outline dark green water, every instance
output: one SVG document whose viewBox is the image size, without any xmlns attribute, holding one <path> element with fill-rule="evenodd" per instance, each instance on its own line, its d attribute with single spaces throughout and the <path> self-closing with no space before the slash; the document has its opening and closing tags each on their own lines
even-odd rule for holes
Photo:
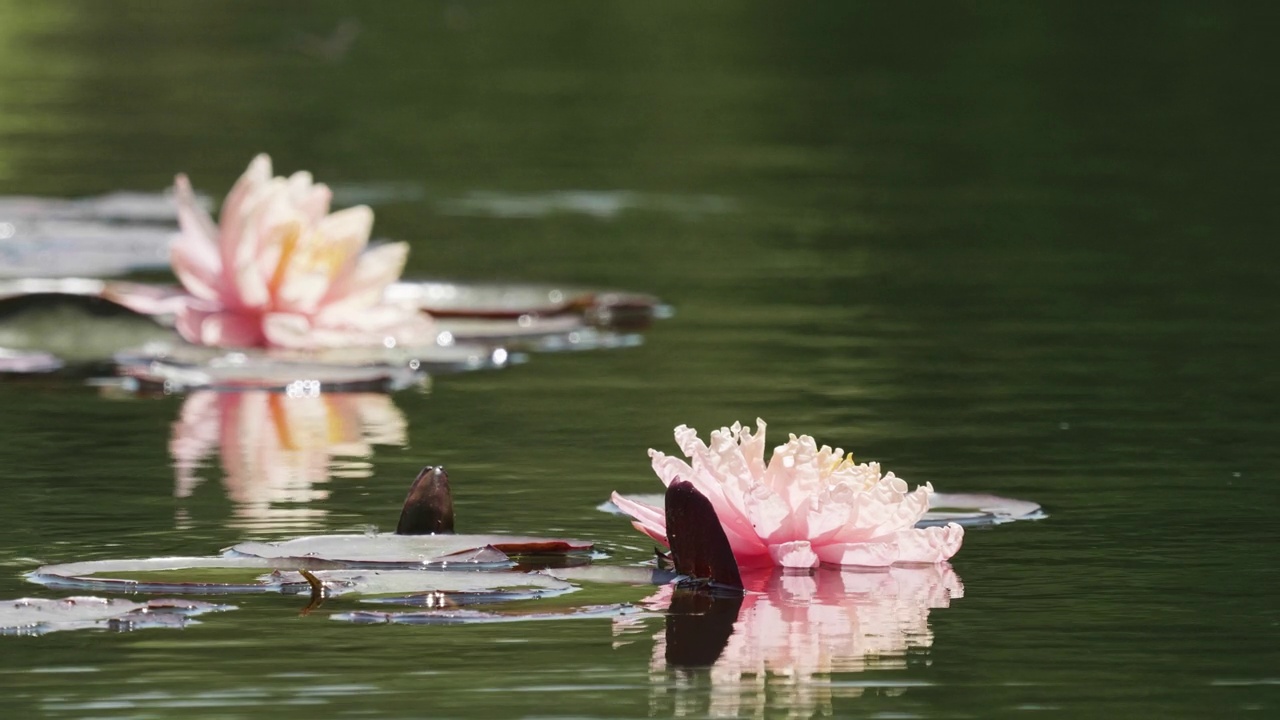
<svg viewBox="0 0 1280 720">
<path fill-rule="evenodd" d="M 844 717 L 1268 717 L 1280 708 L 1280 578 L 1276 524 L 1280 328 L 1275 277 L 1277 119 L 1276 12 L 1266 3 L 767 4 L 763 3 L 170 3 L 0 0 L 0 194 L 82 196 L 122 189 L 158 190 L 183 170 L 205 191 L 220 196 L 256 151 L 270 151 L 281 171 L 305 168 L 377 210 L 376 234 L 412 241 L 409 276 L 569 282 L 655 292 L 677 308 L 637 349 L 549 356 L 501 372 L 437 378 L 429 393 L 392 397 L 407 423 L 403 439 L 299 497 L 310 502 L 266 507 L 227 485 L 214 459 L 189 497 L 176 498 L 169 443 L 182 398 L 109 399 L 75 382 L 0 380 L 0 598 L 48 594 L 19 577 L 43 561 L 211 552 L 244 537 L 392 525 L 407 483 L 424 462 L 448 465 L 464 529 L 594 537 L 619 564 L 644 559 L 650 548 L 624 521 L 593 509 L 613 491 L 654 492 L 645 449 L 675 450 L 669 432 L 681 422 L 703 429 L 765 417 L 776 440 L 805 432 L 947 492 L 988 492 L 1040 501 L 1051 519 L 972 532 L 953 564 L 965 596 L 928 615 L 930 638 L 867 668 L 734 684 L 715 674 L 651 668 L 660 619 L 628 635 L 603 620 L 459 627 L 352 626 L 298 615 L 296 598 L 253 598 L 188 630 L 0 639 L 0 703 L 7 717 L 331 717 L 825 715 Z M 593 213 L 562 206 L 565 191 L 591 191 Z M 303 488 L 315 469 L 264 468 Z M 645 589 L 596 590 L 610 601 L 641 599 Z"/>
</svg>

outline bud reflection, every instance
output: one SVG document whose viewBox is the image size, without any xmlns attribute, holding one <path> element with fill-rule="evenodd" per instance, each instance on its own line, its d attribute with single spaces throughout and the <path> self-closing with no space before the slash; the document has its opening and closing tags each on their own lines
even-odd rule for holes
<svg viewBox="0 0 1280 720">
<path fill-rule="evenodd" d="M 226 495 L 235 507 L 231 526 L 252 529 L 315 529 L 326 511 L 305 505 L 328 497 L 323 485 L 331 478 L 365 478 L 373 473 L 369 461 L 375 444 L 402 446 L 406 444 L 406 419 L 387 395 L 375 393 L 279 393 L 263 391 L 227 392 L 200 391 L 188 395 L 172 431 L 169 450 L 175 467 L 175 497 L 189 497 L 203 480 L 197 472 L 217 450 Z"/>
</svg>

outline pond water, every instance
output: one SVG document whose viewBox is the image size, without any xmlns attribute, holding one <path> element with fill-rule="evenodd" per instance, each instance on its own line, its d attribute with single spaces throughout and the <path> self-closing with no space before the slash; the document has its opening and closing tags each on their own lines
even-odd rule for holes
<svg viewBox="0 0 1280 720">
<path fill-rule="evenodd" d="M 356 625 L 300 613 L 298 598 L 250 597 L 181 631 L 77 632 L 0 639 L 0 704 L 8 717 L 621 717 L 714 715 L 880 717 L 1266 717 L 1280 709 L 1280 579 L 1271 511 L 1279 499 L 1276 260 L 1274 13 L 1263 3 L 1053 3 L 989 5 L 700 3 L 167 3 L 0 0 L 0 194 L 70 197 L 164 188 L 180 170 L 217 198 L 258 151 L 271 152 L 280 171 L 306 168 L 334 186 L 340 202 L 373 204 L 377 235 L 412 242 L 408 277 L 572 283 L 655 293 L 675 308 L 635 348 L 545 355 L 500 371 L 438 376 L 425 391 L 342 398 L 300 414 L 362 425 L 365 438 L 311 432 L 299 443 L 225 424 L 224 450 L 179 462 L 185 396 L 120 397 L 68 376 L 0 378 L 0 598 L 60 596 L 21 579 L 42 562 L 210 553 L 241 540 L 393 527 L 408 483 L 425 463 L 449 467 L 460 530 L 595 538 L 613 565 L 651 558 L 651 542 L 597 507 L 611 492 L 654 493 L 646 449 L 675 452 L 671 429 L 767 420 L 774 440 L 804 432 L 946 492 L 984 492 L 1041 502 L 1049 519 L 971 531 L 946 577 L 883 578 L 860 589 L 861 608 L 752 606 L 713 669 L 675 668 L 663 617 L 460 626 Z M 574 603 L 643 601 L 655 588 L 600 586 L 567 597 Z M 811 632 L 766 640 L 772 612 Z"/>
</svg>

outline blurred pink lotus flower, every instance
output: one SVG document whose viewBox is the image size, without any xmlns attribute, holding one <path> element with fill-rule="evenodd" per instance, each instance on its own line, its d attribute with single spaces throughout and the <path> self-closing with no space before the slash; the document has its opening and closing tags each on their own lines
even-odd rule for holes
<svg viewBox="0 0 1280 720">
<path fill-rule="evenodd" d="M 227 195 L 217 225 L 198 202 L 185 174 L 175 178 L 180 232 L 172 247 L 172 267 L 191 297 L 177 309 L 177 329 L 187 341 L 203 345 L 233 347 L 275 347 L 307 350 L 336 347 L 433 343 L 430 318 L 413 307 L 386 301 L 383 290 L 401 275 L 408 253 L 407 243 L 390 243 L 366 250 L 374 216 L 366 205 L 329 213 L 331 193 L 326 185 L 313 183 L 310 173 L 298 172 L 289 177 L 273 177 L 270 157 L 259 154 Z"/>
<path fill-rule="evenodd" d="M 857 464 L 839 448 L 819 447 L 811 436 L 791 436 L 787 443 L 776 448 L 767 466 L 764 457 L 766 423 L 759 419 L 756 434 L 738 424 L 712 432 L 709 446 L 699 439 L 696 431 L 683 425 L 675 429 L 675 439 L 692 464 L 650 449 L 653 468 L 665 486 L 678 479 L 689 481 L 712 502 L 739 565 L 745 567 L 773 564 L 789 568 L 814 568 L 820 564 L 879 567 L 902 563 L 936 563 L 946 561 L 960 549 L 964 529 L 955 522 L 941 527 L 913 528 L 928 509 L 932 485 L 912 489 L 891 472 L 882 476 L 878 462 Z M 614 504 L 633 518 L 635 528 L 666 545 L 666 519 L 663 509 L 613 493 Z"/>
<path fill-rule="evenodd" d="M 405 446 L 407 421 L 388 395 L 377 393 L 282 393 L 263 391 L 226 392 L 198 391 L 186 396 L 178 421 L 173 425 L 169 448 L 176 472 L 174 495 L 181 498 L 190 496 L 201 481 L 196 471 L 216 450 L 219 455 L 226 495 L 235 504 L 236 525 L 259 529 L 313 529 L 325 510 L 304 506 L 328 496 L 323 487 L 331 477 L 364 478 L 372 476 L 371 458 L 374 444 Z"/>
</svg>

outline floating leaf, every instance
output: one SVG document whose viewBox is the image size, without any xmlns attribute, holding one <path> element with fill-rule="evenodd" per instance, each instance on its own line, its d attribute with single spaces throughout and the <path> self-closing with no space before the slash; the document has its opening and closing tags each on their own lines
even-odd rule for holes
<svg viewBox="0 0 1280 720">
<path fill-rule="evenodd" d="M 934 493 L 930 498 L 930 510 L 916 526 L 921 527 L 946 524 L 952 522 L 968 527 L 993 525 L 1022 520 L 1039 520 L 1047 517 L 1038 503 L 984 494 L 968 494 Z"/>
<path fill-rule="evenodd" d="M 591 326 L 609 328 L 641 328 L 670 314 L 670 308 L 661 304 L 656 297 L 650 295 L 567 286 L 482 283 L 422 282 L 404 281 L 392 285 L 387 291 L 387 299 L 409 302 L 438 318 L 499 319 L 514 320 L 529 327 L 534 321 L 563 316 L 577 316 Z"/>
<path fill-rule="evenodd" d="M 176 204 L 172 195 L 164 192 L 150 193 L 120 191 L 97 196 L 81 198 L 53 198 L 29 196 L 0 196 L 0 216 L 17 222 L 55 220 L 75 220 L 120 225 L 168 224 L 176 225 Z M 212 201 L 206 196 L 198 196 L 197 202 L 208 209 Z"/>
<path fill-rule="evenodd" d="M 442 282 L 399 282 L 386 288 L 387 300 L 413 305 L 435 316 L 435 341 L 419 345 L 300 352 L 283 350 L 235 350 L 191 346 L 179 340 L 172 329 L 175 313 L 188 301 L 180 286 L 87 278 L 64 277 L 0 280 L 0 347 L 18 351 L 44 352 L 70 362 L 114 361 L 133 382 L 164 387 L 168 390 L 265 388 L 282 389 L 296 381 L 318 381 L 327 389 L 398 389 L 422 381 L 424 375 L 503 367 L 522 358 L 515 350 L 545 352 L 630 347 L 643 341 L 635 332 L 671 312 L 650 295 L 538 285 L 466 284 Z"/>
<path fill-rule="evenodd" d="M 664 585 L 674 581 L 680 577 L 676 572 L 648 567 L 625 567 L 601 565 L 585 565 L 585 566 L 545 569 L 540 572 L 567 581 L 638 585 Z"/>
<path fill-rule="evenodd" d="M 99 281 L 6 281 L 0 280 L 0 346 L 17 351 L 48 354 L 70 363 L 91 363 L 109 360 L 113 354 L 123 348 L 172 338 L 173 332 L 156 321 L 102 295 L 104 284 Z M 85 292 L 61 292 L 78 287 Z"/>
<path fill-rule="evenodd" d="M 124 600 L 92 597 L 71 597 L 60 599 L 28 598 L 0 602 L 0 635 L 39 635 L 51 632 L 94 628 L 121 631 L 163 627 L 178 628 L 185 627 L 190 616 L 211 612 L 234 610 L 235 606 L 213 604 L 189 600 L 165 599 L 139 603 Z"/>
<path fill-rule="evenodd" d="M 623 615 L 639 613 L 639 609 L 629 604 L 590 605 L 557 612 L 498 613 L 473 610 L 440 610 L 420 612 L 379 612 L 363 611 L 334 614 L 330 619 L 361 624 L 377 624 L 384 623 L 397 624 L 430 625 L 481 624 L 513 622 L 582 619 L 591 618 L 615 618 Z"/>
<path fill-rule="evenodd" d="M 314 396 L 327 391 L 383 391 L 400 389 L 424 382 L 426 367 L 416 358 L 377 351 L 337 351 L 306 353 L 271 350 L 238 351 L 178 344 L 154 344 L 142 350 L 118 352 L 114 357 L 120 373 L 136 382 L 173 391 L 202 389 L 233 390 L 275 389 L 295 394 Z M 469 355 L 467 349 L 444 349 L 433 360 L 442 364 L 483 365 L 487 362 L 480 355 Z"/>
<path fill-rule="evenodd" d="M 282 592 L 283 580 L 270 583 L 258 582 L 239 582 L 134 580 L 129 578 L 98 576 L 103 573 L 122 574 L 133 574 L 187 570 L 253 570 L 310 567 L 316 568 L 335 567 L 336 563 L 313 559 L 289 558 L 284 560 L 252 557 L 169 557 L 142 559 L 116 559 L 78 562 L 44 566 L 26 575 L 28 581 L 55 588 L 109 592 L 154 594 L 161 593 L 209 595 L 275 593 Z"/>
<path fill-rule="evenodd" d="M 574 586 L 550 575 L 518 572 L 474 572 L 478 569 L 501 569 L 511 566 L 506 556 L 489 549 L 486 563 L 450 563 L 451 571 L 419 566 L 413 569 L 348 568 L 332 561 L 295 557 L 267 558 L 243 556 L 158 558 L 92 561 L 45 566 L 27 575 L 27 580 L 50 587 L 120 593 L 207 595 L 249 594 L 306 594 L 314 590 L 303 569 L 323 586 L 325 597 L 346 595 L 431 594 L 434 598 L 394 598 L 386 601 L 410 605 L 457 605 L 492 595 L 496 599 L 526 599 L 570 592 Z M 239 583 L 207 580 L 136 579 L 149 573 L 184 571 L 196 578 L 211 571 L 251 571 L 269 569 L 274 571 Z"/>
<path fill-rule="evenodd" d="M 48 353 L 36 351 L 22 351 L 0 348 L 0 372 L 7 373 L 42 373 L 54 371 L 63 367 L 63 362 L 56 357 Z"/>
<path fill-rule="evenodd" d="M 1038 503 L 983 494 L 956 494 L 935 492 L 930 497 L 930 509 L 915 527 L 943 526 L 952 521 L 966 527 L 980 527 L 1016 521 L 1043 519 L 1047 516 Z M 661 508 L 664 502 L 664 494 L 637 494 L 624 496 L 634 501 Z M 613 502 L 605 502 L 597 507 L 601 511 L 618 515 L 624 515 Z"/>
<path fill-rule="evenodd" d="M 397 593 L 419 593 L 416 597 L 380 598 L 378 602 L 412 605 L 433 605 L 464 604 L 462 598 L 473 596 L 477 599 L 490 595 L 500 596 L 494 599 L 528 599 L 565 593 L 575 589 L 569 583 L 550 576 L 537 573 L 409 570 L 337 569 L 312 571 L 308 573 L 323 584 L 326 596 L 331 597 L 354 594 L 365 595 L 385 595 Z M 300 571 L 276 571 L 258 578 L 259 583 L 284 594 L 305 594 L 312 591 L 312 586 Z"/>
<path fill-rule="evenodd" d="M 244 542 L 225 550 L 230 556 L 248 556 L 269 559 L 293 558 L 320 559 L 342 563 L 381 566 L 419 566 L 448 567 L 463 566 L 479 569 L 509 565 L 508 555 L 530 556 L 584 553 L 592 548 L 592 543 L 579 540 L 497 535 L 401 535 L 384 533 L 365 535 L 330 535 L 306 537 L 274 542 Z"/>
</svg>

